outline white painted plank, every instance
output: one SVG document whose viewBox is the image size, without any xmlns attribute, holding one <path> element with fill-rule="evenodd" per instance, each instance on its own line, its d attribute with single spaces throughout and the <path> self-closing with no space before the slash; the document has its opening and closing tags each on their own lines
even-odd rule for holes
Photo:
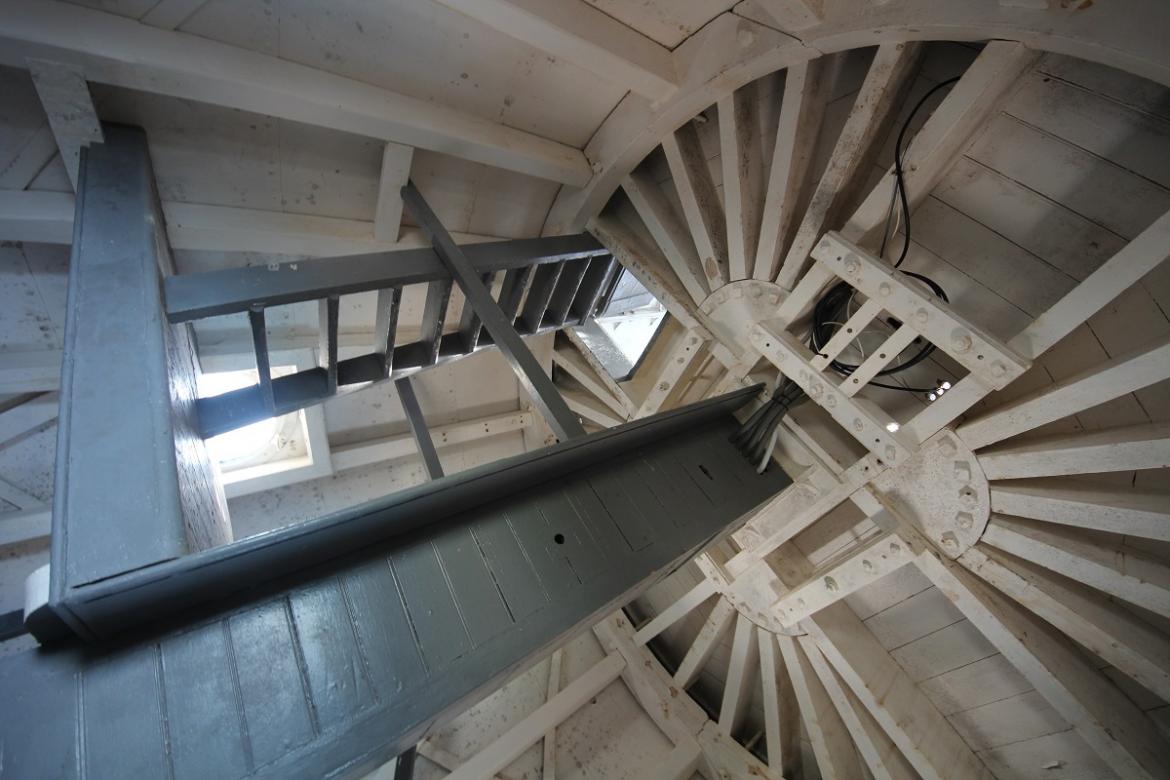
<svg viewBox="0 0 1170 780">
<path fill-rule="evenodd" d="M 414 149 L 408 146 L 389 142 L 384 145 L 374 223 L 374 239 L 381 241 L 395 242 L 399 240 L 403 207 L 401 191 L 409 179 Z"/>
<path fill-rule="evenodd" d="M 0 445 L 5 444 L 57 418 L 58 412 L 58 398 L 56 393 L 45 393 L 29 400 L 0 414 Z"/>
<path fill-rule="evenodd" d="M 691 331 L 682 335 L 664 363 L 656 379 L 651 386 L 636 415 L 639 418 L 657 413 L 676 388 L 685 384 L 702 365 L 702 360 L 706 355 L 706 346 L 709 339 L 704 340 L 697 331 Z"/>
<path fill-rule="evenodd" d="M 175 30 L 198 11 L 208 0 L 161 0 L 153 8 L 140 18 L 140 22 L 162 29 Z"/>
<path fill-rule="evenodd" d="M 958 558 L 962 565 L 1054 626 L 1101 658 L 1126 673 L 1136 681 L 1165 699 L 1170 700 L 1170 639 L 1161 631 L 1118 605 L 1102 594 L 1082 584 L 1058 575 L 1043 567 L 1025 560 L 1006 555 L 981 542 Z"/>
<path fill-rule="evenodd" d="M 815 615 L 803 624 L 834 668 L 882 727 L 917 772 L 924 777 L 938 780 L 976 777 L 991 780 L 991 776 L 933 704 L 901 669 L 847 605 L 839 602 Z"/>
<path fill-rule="evenodd" d="M 763 176 L 762 141 L 760 136 L 759 105 L 755 85 L 747 85 L 718 101 L 719 135 L 724 196 L 724 210 L 726 221 L 729 270 L 729 281 L 751 278 L 762 218 L 763 199 L 762 186 Z"/>
<path fill-rule="evenodd" d="M 560 392 L 569 408 L 573 413 L 583 420 L 587 421 L 604 428 L 616 427 L 626 421 L 617 416 L 606 406 L 602 402 L 587 394 L 559 387 Z"/>
<path fill-rule="evenodd" d="M 52 128 L 46 123 L 34 133 L 11 161 L 0 172 L 0 190 L 24 190 L 49 163 L 58 151 Z"/>
<path fill-rule="evenodd" d="M 989 480 L 1004 480 L 1151 469 L 1170 465 L 1170 424 L 1140 424 L 1085 433 L 1080 432 L 1042 437 L 1015 444 L 1007 443 L 981 451 L 977 459 Z"/>
<path fill-rule="evenodd" d="M 718 591 L 712 580 L 704 578 L 701 582 L 657 615 L 634 634 L 634 642 L 639 645 L 644 645 L 705 602 Z"/>
<path fill-rule="evenodd" d="M 699 257 L 692 240 L 685 227 L 679 222 L 658 183 L 645 170 L 634 170 L 623 182 L 623 188 L 647 228 L 669 263 L 675 274 L 697 306 L 707 297 L 709 291 Z"/>
<path fill-rule="evenodd" d="M 28 510 L 37 507 L 42 503 L 40 500 L 4 479 L 0 479 L 0 499 L 14 506 L 19 510 Z"/>
<path fill-rule="evenodd" d="M 919 561 L 925 574 L 960 607 L 967 616 L 1074 727 L 1098 754 L 1124 777 L 1161 778 L 1170 762 L 1170 744 L 1163 739 L 1152 722 L 1057 631 L 983 584 L 963 568 L 930 552 L 924 552 Z"/>
<path fill-rule="evenodd" d="M 931 192 L 971 138 L 999 108 L 1005 96 L 1034 64 L 1040 55 L 1022 44 L 1010 41 L 990 41 L 914 136 L 908 148 L 903 150 L 904 184 L 911 211 Z M 871 192 L 849 220 L 842 232 L 847 238 L 858 243 L 872 242 L 884 224 L 889 207 L 890 183 L 894 181 L 895 170 L 892 165 L 889 172 Z"/>
<path fill-rule="evenodd" d="M 574 354 L 585 364 L 593 375 L 600 381 L 611 396 L 619 402 L 622 408 L 620 413 L 627 418 L 635 413 L 636 407 L 626 391 L 618 383 L 596 357 L 588 345 L 583 341 L 574 328 L 568 328 L 562 331 L 576 350 Z"/>
<path fill-rule="evenodd" d="M 735 630 L 718 721 L 719 731 L 728 736 L 736 735 L 741 726 L 750 701 L 750 691 L 754 683 L 759 660 L 758 645 L 755 635 L 755 625 L 742 613 L 737 613 Z"/>
<path fill-rule="evenodd" d="M 765 742 L 770 768 L 776 773 L 786 778 L 796 777 L 801 767 L 799 709 L 793 684 L 782 658 L 777 656 L 776 642 L 771 632 L 761 627 L 757 627 L 757 639 L 761 670 L 762 696 L 765 720 Z"/>
<path fill-rule="evenodd" d="M 720 640 L 730 628 L 737 611 L 728 599 L 720 597 L 687 652 L 674 675 L 673 679 L 678 688 L 686 688 L 696 679 Z"/>
<path fill-rule="evenodd" d="M 440 2 L 557 58 L 566 60 L 611 82 L 653 100 L 663 100 L 677 90 L 677 83 L 671 51 L 582 0 L 438 0 Z"/>
<path fill-rule="evenodd" d="M 991 508 L 994 512 L 1118 534 L 1170 541 L 1170 493 L 1141 491 L 1132 489 L 1122 490 L 1088 484 L 1073 479 L 1050 479 L 1046 480 L 1014 480 L 991 484 Z"/>
<path fill-rule="evenodd" d="M 585 360 L 575 346 L 570 345 L 555 348 L 552 355 L 554 364 L 562 370 L 604 404 L 615 414 L 622 418 L 629 419 L 630 413 L 620 400 L 614 396 L 609 385 Z"/>
<path fill-rule="evenodd" d="M 1003 551 L 1036 563 L 1058 573 L 1161 615 L 1170 617 L 1170 567 L 1157 559 L 1129 546 L 1088 535 L 1081 529 L 992 514 L 981 541 Z"/>
<path fill-rule="evenodd" d="M 792 636 L 775 635 L 795 690 L 801 715 L 816 758 L 817 767 L 825 780 L 846 780 L 864 777 L 862 767 L 847 729 L 801 647 Z"/>
<path fill-rule="evenodd" d="M 702 757 L 702 751 L 697 741 L 687 741 L 674 747 L 669 754 L 656 763 L 654 768 L 648 776 L 648 780 L 689 780 L 695 773 Z"/>
<path fill-rule="evenodd" d="M 11 0 L 0 7 L 0 61 L 23 68 L 25 57 L 49 56 L 80 67 L 86 79 L 125 88 L 143 90 L 255 112 L 431 150 L 573 186 L 583 186 L 592 176 L 587 159 L 578 149 L 414 97 L 390 91 L 286 60 L 182 33 L 158 29 L 115 15 L 52 0 Z"/>
<path fill-rule="evenodd" d="M 485 438 L 523 430 L 532 424 L 533 412 L 519 411 L 431 427 L 430 432 L 437 449 L 458 446 Z M 344 446 L 334 447 L 330 453 L 334 472 L 341 472 L 401 458 L 411 457 L 417 454 L 417 446 L 413 437 L 409 432 L 395 436 Z"/>
<path fill-rule="evenodd" d="M 912 74 L 919 52 L 918 43 L 885 43 L 880 46 L 844 127 L 839 136 L 827 167 L 822 175 L 776 279 L 777 284 L 791 290 L 802 275 L 814 245 L 825 230 L 833 209 L 852 180 L 859 172 L 860 164 L 888 115 L 894 100 Z"/>
<path fill-rule="evenodd" d="M 162 205 L 167 224 L 168 238 L 173 249 L 250 252 L 327 257 L 430 246 L 430 242 L 419 228 L 402 230 L 398 242 L 385 242 L 374 239 L 374 222 L 251 209 L 164 201 Z M 71 244 L 74 207 L 72 193 L 0 191 L 0 240 Z M 453 232 L 454 239 L 461 244 L 501 239 L 495 237 Z"/>
<path fill-rule="evenodd" d="M 689 122 L 664 138 L 662 145 L 693 241 L 699 255 L 709 289 L 713 290 L 726 284 L 728 279 L 727 240 L 723 209 L 693 122 Z"/>
<path fill-rule="evenodd" d="M 556 754 L 556 730 L 554 725 L 549 728 L 543 736 L 542 755 L 542 780 L 555 780 Z M 549 672 L 546 701 L 551 701 L 560 691 L 563 649 L 557 648 L 550 658 Z"/>
<path fill-rule="evenodd" d="M 602 661 L 576 679 L 550 700 L 531 713 L 496 740 L 460 766 L 447 777 L 451 780 L 479 780 L 505 768 L 544 735 L 548 728 L 561 724 L 582 706 L 620 677 L 626 663 L 620 654 L 615 653 L 606 656 Z"/>
<path fill-rule="evenodd" d="M 1157 220 L 1080 284 L 1044 313 L 1008 344 L 1023 356 L 1034 358 L 1045 352 L 1158 266 L 1170 256 L 1170 212 Z"/>
<path fill-rule="evenodd" d="M 80 158 L 80 149 L 91 143 L 101 143 L 103 139 L 100 122 L 93 104 L 87 82 L 79 69 L 59 62 L 29 58 L 27 65 L 35 87 L 43 106 L 67 172 L 76 191 Z"/>
<path fill-rule="evenodd" d="M 972 449 L 979 449 L 1156 383 L 1170 377 L 1170 337 L 1164 337 L 997 409 L 959 427 L 957 433 Z"/>
<path fill-rule="evenodd" d="M 843 682 L 824 657 L 811 637 L 804 635 L 798 640 L 810 663 L 852 737 L 853 741 L 875 780 L 915 780 L 918 775 L 851 690 Z"/>
<path fill-rule="evenodd" d="M 763 217 L 753 273 L 754 278 L 769 281 L 773 280 L 779 272 L 780 260 L 790 241 L 793 227 L 797 222 L 797 211 L 822 122 L 826 97 L 825 58 L 791 65 L 785 72 L 785 83 L 763 211 Z"/>
<path fill-rule="evenodd" d="M 27 510 L 0 514 L 0 549 L 12 545 L 22 544 L 33 541 L 43 540 L 49 537 L 51 528 L 51 509 L 47 507 L 40 507 Z"/>
</svg>

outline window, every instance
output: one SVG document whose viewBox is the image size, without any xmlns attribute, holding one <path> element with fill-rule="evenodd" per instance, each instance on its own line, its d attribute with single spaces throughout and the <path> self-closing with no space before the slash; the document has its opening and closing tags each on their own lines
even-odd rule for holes
<svg viewBox="0 0 1170 780">
<path fill-rule="evenodd" d="M 603 312 L 584 326 L 577 328 L 577 332 L 610 374 L 619 381 L 627 379 L 634 371 L 658 332 L 666 314 L 666 308 L 631 274 L 623 268 L 611 301 Z"/>
</svg>

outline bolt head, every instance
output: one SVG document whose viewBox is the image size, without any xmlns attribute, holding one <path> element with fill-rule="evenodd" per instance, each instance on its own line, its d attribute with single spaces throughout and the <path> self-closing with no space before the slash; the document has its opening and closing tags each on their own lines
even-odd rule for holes
<svg viewBox="0 0 1170 780">
<path fill-rule="evenodd" d="M 945 532 L 940 539 L 943 547 L 949 550 L 957 550 L 959 545 L 957 538 L 952 532 Z"/>
<path fill-rule="evenodd" d="M 888 297 L 892 292 L 892 286 L 888 283 L 882 283 L 879 287 L 879 294 L 884 297 Z"/>
<path fill-rule="evenodd" d="M 837 582 L 831 577 L 824 577 L 824 584 L 827 590 L 831 593 L 836 593 L 839 589 Z"/>
<path fill-rule="evenodd" d="M 915 318 L 918 322 L 923 323 L 927 322 L 929 320 L 930 316 L 929 312 L 923 308 L 919 308 L 915 313 Z"/>
<path fill-rule="evenodd" d="M 961 512 L 956 515 L 957 526 L 964 530 L 968 530 L 972 528 L 974 523 L 974 517 L 969 513 Z"/>
<path fill-rule="evenodd" d="M 961 331 L 956 331 L 951 338 L 951 345 L 954 350 L 959 353 L 967 353 L 973 346 L 973 341 L 970 335 Z"/>
</svg>

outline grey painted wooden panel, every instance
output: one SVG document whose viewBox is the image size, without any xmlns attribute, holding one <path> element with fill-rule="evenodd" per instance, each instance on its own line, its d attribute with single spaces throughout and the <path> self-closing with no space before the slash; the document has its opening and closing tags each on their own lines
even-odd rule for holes
<svg viewBox="0 0 1170 780">
<path fill-rule="evenodd" d="M 428 727 L 463 710 L 548 650 L 584 628 L 595 614 L 625 603 L 733 526 L 730 521 L 789 482 L 779 471 L 758 478 L 726 440 L 735 422 L 727 415 L 611 459 L 601 467 L 586 466 L 465 512 L 444 525 L 385 540 L 360 553 L 322 566 L 276 597 L 259 592 L 229 606 L 203 609 L 186 625 L 162 626 L 110 650 L 94 643 L 14 656 L 0 661 L 0 744 L 5 744 L 5 768 L 22 777 L 241 777 L 357 776 L 379 765 L 419 739 Z M 726 465 L 703 479 L 734 481 L 728 500 L 717 505 L 698 489 L 692 471 L 717 459 Z M 616 472 L 634 473 L 643 484 L 635 503 L 614 478 Z M 633 550 L 618 531 L 639 524 L 646 544 Z M 622 499 L 604 503 L 597 486 L 609 486 Z M 675 494 L 701 499 L 684 506 Z M 485 613 L 506 629 L 488 627 Z"/>
</svg>

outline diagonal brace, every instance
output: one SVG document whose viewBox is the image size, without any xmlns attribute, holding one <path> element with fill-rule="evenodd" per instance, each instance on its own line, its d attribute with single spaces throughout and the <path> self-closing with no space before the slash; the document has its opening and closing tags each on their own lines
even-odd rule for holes
<svg viewBox="0 0 1170 780">
<path fill-rule="evenodd" d="M 464 253 L 451 237 L 412 182 L 408 182 L 402 189 L 404 203 L 414 218 L 431 239 L 435 252 L 459 285 L 467 301 L 479 316 L 484 326 L 509 363 L 520 382 L 559 439 L 563 440 L 586 435 L 576 416 L 572 413 L 557 389 L 515 329 L 513 323 L 503 312 Z"/>
</svg>

